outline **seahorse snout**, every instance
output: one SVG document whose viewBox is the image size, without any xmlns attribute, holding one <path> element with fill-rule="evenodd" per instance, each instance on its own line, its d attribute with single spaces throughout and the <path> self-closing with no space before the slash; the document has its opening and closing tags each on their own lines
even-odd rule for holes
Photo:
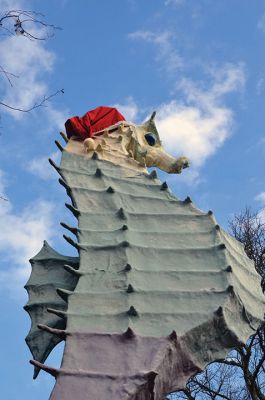
<svg viewBox="0 0 265 400">
<path fill-rule="evenodd" d="M 175 162 L 171 165 L 170 170 L 167 172 L 172 173 L 181 173 L 182 170 L 189 167 L 190 163 L 188 158 L 183 156 L 184 157 L 181 157 L 177 158 Z"/>
</svg>

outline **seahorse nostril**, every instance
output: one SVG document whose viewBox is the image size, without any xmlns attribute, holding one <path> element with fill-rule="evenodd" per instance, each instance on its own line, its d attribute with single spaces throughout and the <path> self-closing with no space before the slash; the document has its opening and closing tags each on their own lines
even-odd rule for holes
<svg viewBox="0 0 265 400">
<path fill-rule="evenodd" d="M 171 169 L 170 173 L 181 173 L 182 170 L 188 168 L 190 166 L 189 161 L 186 157 L 180 157 L 175 160 L 175 162 L 171 165 Z"/>
</svg>

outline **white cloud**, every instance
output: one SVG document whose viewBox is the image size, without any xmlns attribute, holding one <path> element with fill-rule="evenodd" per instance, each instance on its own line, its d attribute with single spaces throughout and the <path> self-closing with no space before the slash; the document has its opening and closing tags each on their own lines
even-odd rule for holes
<svg viewBox="0 0 265 400">
<path fill-rule="evenodd" d="M 127 121 L 134 122 L 135 124 L 137 116 L 139 113 L 139 109 L 136 103 L 132 97 L 128 97 L 123 104 L 115 104 L 114 107 L 116 107 L 121 113 L 125 118 Z"/>
<path fill-rule="evenodd" d="M 262 192 L 256 196 L 255 199 L 257 201 L 258 201 L 264 205 L 265 205 L 265 192 Z"/>
<path fill-rule="evenodd" d="M 206 79 L 198 84 L 191 79 L 184 78 L 176 81 L 175 74 L 178 69 L 186 70 L 187 62 L 179 54 L 174 43 L 174 34 L 169 31 L 157 33 L 146 30 L 140 30 L 129 34 L 129 40 L 140 40 L 157 46 L 157 58 L 168 72 L 175 72 L 169 75 L 173 86 L 179 91 L 181 100 L 174 100 L 157 106 L 157 123 L 161 137 L 168 151 L 177 155 L 184 154 L 191 159 L 192 167 L 184 174 L 188 181 L 198 181 L 199 169 L 211 155 L 215 153 L 232 133 L 234 120 L 232 109 L 225 104 L 225 97 L 232 92 L 239 92 L 243 90 L 245 83 L 245 72 L 243 63 L 233 64 L 225 64 L 220 68 L 213 67 L 202 63 L 203 69 L 207 74 Z M 167 0 L 166 5 L 179 3 L 179 1 Z"/>
<path fill-rule="evenodd" d="M 257 28 L 263 32 L 265 32 L 265 14 L 263 14 L 259 20 L 257 24 Z"/>
<path fill-rule="evenodd" d="M 165 0 L 165 4 L 166 6 L 171 5 L 178 6 L 184 4 L 186 0 Z"/>
<path fill-rule="evenodd" d="M 162 61 L 164 67 L 168 73 L 172 73 L 178 69 L 183 68 L 183 60 L 178 53 L 175 48 L 173 44 L 172 40 L 174 36 L 172 32 L 166 31 L 158 33 L 150 31 L 143 31 L 139 31 L 133 32 L 128 35 L 129 39 L 134 40 L 140 40 L 154 44 L 158 47 L 157 61 Z"/>
<path fill-rule="evenodd" d="M 24 9 L 23 8 L 22 1 L 10 0 L 0 0 L 0 8 L 1 12 L 12 10 Z"/>
<path fill-rule="evenodd" d="M 227 64 L 220 68 L 208 68 L 208 72 L 210 76 L 209 83 L 203 87 L 188 79 L 182 79 L 177 86 L 181 93 L 182 100 L 174 100 L 157 106 L 157 114 L 156 123 L 165 149 L 171 154 L 177 156 L 184 155 L 189 157 L 191 162 L 191 167 L 183 175 L 183 180 L 188 183 L 197 183 L 201 181 L 200 170 L 210 156 L 214 155 L 216 152 L 232 134 L 234 125 L 234 117 L 232 109 L 225 105 L 225 96 L 235 92 L 239 92 L 243 90 L 245 83 L 245 78 L 244 65 L 240 63 L 238 64 Z M 139 122 L 139 116 L 142 111 L 133 98 L 129 98 L 124 104 L 117 104 L 115 105 L 124 115 L 126 119 L 135 122 Z"/>
<path fill-rule="evenodd" d="M 68 109 L 60 110 L 54 108 L 50 106 L 45 109 L 46 110 L 47 118 L 47 124 L 45 127 L 46 130 L 57 129 L 60 131 L 64 131 L 64 125 L 66 121 L 69 117 L 70 112 Z"/>
<path fill-rule="evenodd" d="M 25 209 L 18 213 L 16 213 L 11 203 L 4 201 L 0 201 L 0 216 L 1 220 L 0 241 L 1 260 L 9 264 L 10 268 L 0 271 L 0 278 L 1 286 L 10 289 L 13 293 L 24 284 L 30 273 L 30 266 L 28 260 L 38 252 L 42 246 L 43 239 L 49 240 L 52 238 L 53 230 L 53 218 L 54 206 L 52 203 L 40 200 L 32 204 L 28 205 Z M 1 191 L 5 186 L 3 179 L 3 173 L 1 170 L 0 177 L 0 185 Z M 4 196 L 7 197 L 3 191 Z"/>
<path fill-rule="evenodd" d="M 47 41 L 39 40 L 31 40 L 22 35 L 2 36 L 0 42 L 1 65 L 6 71 L 16 76 L 9 75 L 12 82 L 12 87 L 3 73 L 0 77 L 2 81 L 0 92 L 2 102 L 12 107 L 27 110 L 38 104 L 45 98 L 56 92 L 59 88 L 51 89 L 47 82 L 47 75 L 52 72 L 55 64 L 56 56 L 54 52 L 50 51 L 47 47 Z M 48 106 L 42 109 L 50 123 L 57 127 L 60 122 L 60 128 L 63 129 L 65 111 L 61 111 L 51 106 L 51 102 L 46 101 L 44 106 Z M 16 9 L 28 9 L 29 7 L 19 1 L 0 0 L 0 9 L 5 10 Z M 37 37 L 46 37 L 48 32 L 41 25 L 37 26 L 30 22 L 30 33 Z M 21 119 L 26 113 L 13 110 L 7 107 L 1 106 L 1 112 L 9 113 L 14 119 Z"/>
<path fill-rule="evenodd" d="M 169 31 L 165 31 L 160 33 L 155 33 L 151 31 L 136 31 L 131 33 L 127 36 L 131 39 L 138 39 L 149 42 L 162 45 L 165 45 L 165 43 L 168 43 L 172 35 Z"/>
<path fill-rule="evenodd" d="M 22 36 L 11 36 L 13 37 L 8 37 L 0 42 L 1 63 L 7 71 L 18 76 L 18 78 L 13 78 L 14 82 L 14 86 L 11 87 L 7 81 L 5 81 L 5 92 L 2 97 L 3 102 L 17 108 L 28 109 L 41 100 L 44 96 L 48 94 L 48 87 L 42 78 L 42 73 L 51 71 L 54 63 L 54 54 L 45 49 L 43 45 L 37 41 L 31 41 Z M 2 110 L 11 113 L 16 118 L 22 117 L 21 113 L 15 112 L 4 107 Z"/>
<path fill-rule="evenodd" d="M 265 136 L 263 137 L 262 137 L 258 143 L 259 145 L 260 143 L 263 147 L 265 144 Z"/>
<path fill-rule="evenodd" d="M 60 157 L 60 153 L 61 152 L 57 151 L 48 156 L 41 157 L 37 157 L 31 160 L 26 166 L 26 170 L 27 170 L 37 176 L 44 180 L 48 180 L 56 178 L 58 178 L 58 175 L 50 165 L 47 158 L 51 158 L 57 164 L 59 164 Z"/>
<path fill-rule="evenodd" d="M 0 170 L 0 194 L 1 196 L 5 196 L 6 183 L 6 179 L 4 174 L 2 170 Z"/>
<path fill-rule="evenodd" d="M 240 64 L 238 65 L 227 65 L 223 68 L 215 71 L 215 78 L 210 87 L 202 89 L 192 81 L 187 79 L 183 79 L 178 86 L 182 91 L 185 101 L 180 101 L 174 100 L 168 103 L 163 104 L 158 107 L 157 124 L 164 145 L 170 153 L 183 154 L 190 158 L 194 170 L 198 170 L 205 162 L 207 158 L 214 154 L 217 150 L 232 133 L 233 123 L 233 113 L 231 109 L 224 104 L 224 96 L 235 91 L 241 90 L 244 85 L 244 67 Z M 196 176 L 195 172 L 190 171 L 192 176 Z"/>
<path fill-rule="evenodd" d="M 264 92 L 265 84 L 265 77 L 263 76 L 259 78 L 256 84 L 256 91 L 258 95 L 260 95 Z"/>
</svg>

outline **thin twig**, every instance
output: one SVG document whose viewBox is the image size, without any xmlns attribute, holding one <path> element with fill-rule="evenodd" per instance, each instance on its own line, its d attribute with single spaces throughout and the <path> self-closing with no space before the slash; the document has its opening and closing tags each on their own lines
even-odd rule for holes
<svg viewBox="0 0 265 400">
<path fill-rule="evenodd" d="M 45 106 L 44 103 L 45 103 L 55 96 L 60 93 L 64 94 L 64 89 L 61 89 L 48 96 L 44 96 L 42 100 L 38 103 L 36 103 L 31 107 L 27 109 L 24 109 L 16 107 L 11 106 L 8 104 L 0 101 L 0 106 L 3 106 L 14 111 L 17 111 L 25 113 L 31 112 L 33 110 L 40 107 Z"/>
<path fill-rule="evenodd" d="M 8 202 L 9 200 L 6 198 L 2 196 L 0 196 L 0 199 Z"/>
</svg>

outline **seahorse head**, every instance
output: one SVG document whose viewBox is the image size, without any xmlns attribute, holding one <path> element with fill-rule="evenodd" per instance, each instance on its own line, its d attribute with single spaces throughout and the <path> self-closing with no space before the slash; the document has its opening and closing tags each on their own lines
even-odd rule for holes
<svg viewBox="0 0 265 400">
<path fill-rule="evenodd" d="M 145 122 L 141 125 L 136 125 L 129 144 L 128 148 L 132 151 L 133 155 L 136 160 L 144 160 L 146 167 L 157 167 L 160 169 L 169 173 L 181 173 L 181 171 L 189 166 L 189 162 L 188 158 L 184 156 L 177 158 L 175 158 L 169 154 L 164 149 L 155 124 L 154 119 L 157 112 L 153 112 L 150 118 Z"/>
<path fill-rule="evenodd" d="M 164 149 L 155 124 L 154 119 L 156 114 L 154 111 L 150 118 L 139 126 L 120 119 L 120 115 L 116 109 L 106 108 L 109 110 L 114 110 L 118 114 L 118 121 L 112 125 L 95 132 L 89 137 L 86 136 L 86 132 L 84 126 L 85 122 L 84 118 L 74 117 L 75 121 L 75 125 L 80 124 L 79 131 L 79 136 L 75 136 L 75 132 L 70 137 L 66 150 L 72 152 L 91 157 L 95 150 L 98 154 L 99 158 L 107 160 L 120 165 L 125 165 L 139 169 L 144 169 L 147 167 L 157 167 L 166 172 L 171 173 L 181 173 L 181 171 L 189 166 L 189 162 L 188 158 L 183 156 L 178 158 L 173 157 L 168 153 Z M 80 135 L 80 131 L 83 134 L 84 129 L 84 136 Z"/>
</svg>

